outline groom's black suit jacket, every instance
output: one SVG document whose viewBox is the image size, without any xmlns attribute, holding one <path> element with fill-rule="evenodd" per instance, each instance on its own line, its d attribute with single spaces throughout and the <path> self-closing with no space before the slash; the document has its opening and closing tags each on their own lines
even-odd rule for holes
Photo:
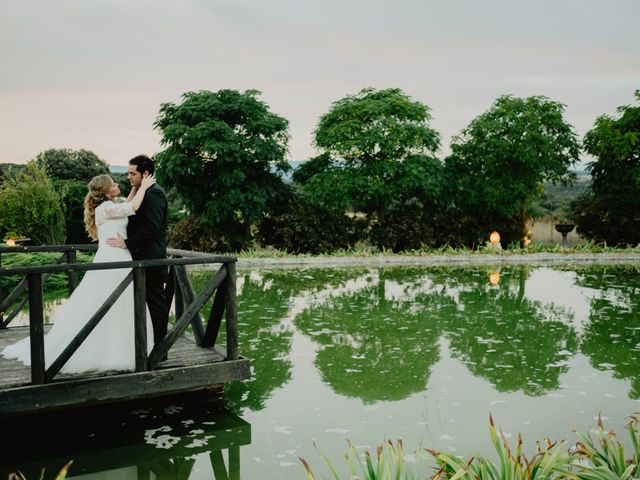
<svg viewBox="0 0 640 480">
<path fill-rule="evenodd" d="M 125 242 L 134 260 L 155 259 L 166 258 L 167 241 L 166 236 L 168 200 L 164 191 L 159 185 L 155 184 L 145 192 L 143 201 L 135 215 L 129 217 L 127 229 L 127 238 Z M 148 269 L 148 274 L 160 274 L 163 278 L 166 274 L 166 268 L 159 269 L 155 269 Z"/>
</svg>

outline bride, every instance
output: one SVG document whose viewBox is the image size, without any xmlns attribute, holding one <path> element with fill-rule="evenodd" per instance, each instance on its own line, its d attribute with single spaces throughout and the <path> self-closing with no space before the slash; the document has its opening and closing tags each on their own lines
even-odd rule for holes
<svg viewBox="0 0 640 480">
<path fill-rule="evenodd" d="M 91 370 L 103 371 L 110 370 L 134 371 L 135 366 L 134 329 L 133 314 L 134 310 L 133 287 L 131 283 L 90 334 L 61 369 L 65 373 L 79 373 Z M 146 190 L 156 182 L 153 176 L 145 177 L 138 189 L 134 188 L 125 202 L 116 202 L 120 192 L 118 184 L 109 175 L 98 175 L 88 183 L 88 192 L 84 201 L 84 221 L 86 230 L 91 238 L 100 241 L 93 262 L 132 261 L 130 250 L 108 246 L 106 238 L 119 234 L 125 239 L 128 219 L 140 207 Z M 53 319 L 53 325 L 45 337 L 45 368 L 49 367 L 131 270 L 129 269 L 89 270 L 70 297 Z M 1 353 L 4 357 L 18 360 L 30 366 L 30 339 L 27 337 L 5 348 Z M 153 346 L 153 330 L 147 310 L 147 343 L 149 352 Z"/>
</svg>

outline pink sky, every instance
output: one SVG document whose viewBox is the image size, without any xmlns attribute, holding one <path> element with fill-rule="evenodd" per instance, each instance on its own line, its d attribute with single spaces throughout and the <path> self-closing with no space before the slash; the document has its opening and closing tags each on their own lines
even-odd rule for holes
<svg viewBox="0 0 640 480">
<path fill-rule="evenodd" d="M 633 92 L 640 87 L 640 1 L 548 0 L 529 2 L 521 0 L 458 0 L 450 2 L 415 0 L 367 0 L 308 2 L 289 0 L 152 0 L 87 2 L 83 0 L 4 0 L 0 20 L 0 133 L 0 162 L 25 163 L 47 148 L 87 148 L 114 165 L 124 165 L 133 154 L 160 152 L 159 136 L 152 126 L 162 102 L 178 101 L 183 92 L 205 89 L 259 89 L 272 110 L 290 120 L 290 159 L 304 160 L 315 154 L 311 136 L 319 117 L 329 109 L 331 103 L 366 86 L 402 88 L 411 97 L 432 107 L 432 124 L 443 136 L 441 156 L 448 154 L 450 137 L 459 133 L 475 116 L 485 111 L 500 94 L 544 95 L 567 105 L 566 118 L 582 137 L 600 113 L 614 114 L 617 106 L 634 102 Z"/>
</svg>

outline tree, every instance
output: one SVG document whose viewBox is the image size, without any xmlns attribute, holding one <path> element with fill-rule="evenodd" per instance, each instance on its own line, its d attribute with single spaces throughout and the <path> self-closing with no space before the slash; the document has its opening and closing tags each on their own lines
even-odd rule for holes
<svg viewBox="0 0 640 480">
<path fill-rule="evenodd" d="M 511 96 L 500 96 L 489 110 L 474 119 L 451 144 L 452 153 L 445 161 L 448 184 L 453 186 L 450 194 L 455 207 L 453 215 L 474 220 L 459 227 L 466 230 L 465 235 L 476 245 L 486 239 L 492 230 L 498 229 L 505 245 L 522 239 L 527 218 L 527 205 L 540 196 L 544 182 L 569 184 L 575 176 L 568 170 L 579 158 L 580 146 L 572 126 L 563 119 L 564 105 L 542 96 L 519 98 Z"/>
<path fill-rule="evenodd" d="M 597 159 L 587 165 L 587 169 L 592 177 L 591 187 L 574 204 L 574 213 L 580 233 L 594 240 L 616 245 L 637 245 L 640 241 L 640 103 L 636 106 L 629 105 L 618 107 L 618 118 L 603 115 L 598 117 L 593 128 L 584 137 L 585 151 Z M 640 102 L 640 89 L 635 94 L 636 100 Z"/>
<path fill-rule="evenodd" d="M 355 95 L 346 97 L 332 104 L 330 111 L 322 116 L 314 133 L 316 147 L 323 153 L 302 166 L 294 179 L 304 185 L 304 191 L 315 204 L 343 212 L 348 206 L 370 214 L 375 213 L 379 222 L 383 221 L 386 210 L 403 190 L 392 185 L 401 178 L 406 178 L 407 168 L 419 169 L 421 174 L 411 177 L 422 194 L 433 197 L 438 196 L 430 182 L 430 173 L 433 169 L 432 156 L 439 149 L 440 135 L 428 125 L 431 118 L 428 106 L 412 100 L 398 88 L 379 90 L 365 88 Z"/>
<path fill-rule="evenodd" d="M 185 93 L 181 104 L 168 103 L 162 104 L 155 126 L 162 134 L 161 142 L 166 148 L 155 157 L 159 181 L 168 188 L 174 188 L 184 201 L 191 214 L 199 216 L 201 221 L 214 227 L 226 224 L 240 225 L 245 241 L 250 239 L 250 226 L 261 218 L 271 199 L 282 183 L 281 174 L 290 168 L 286 158 L 288 146 L 288 121 L 269 111 L 268 105 L 258 99 L 260 92 L 251 89 L 242 93 L 232 90 L 221 90 L 216 92 L 204 91 Z"/>
<path fill-rule="evenodd" d="M 23 171 L 5 181 L 0 187 L 0 233 L 4 236 L 30 237 L 35 244 L 63 244 L 65 239 L 65 230 L 64 215 L 61 198 L 53 186 L 44 169 L 31 164 Z"/>
<path fill-rule="evenodd" d="M 49 149 L 37 155 L 34 162 L 40 167 L 45 168 L 47 175 L 51 178 L 62 180 L 78 180 L 87 183 L 95 176 L 109 173 L 109 166 L 105 161 L 101 159 L 93 152 L 85 149 L 75 150 L 66 148 L 64 149 Z"/>
</svg>

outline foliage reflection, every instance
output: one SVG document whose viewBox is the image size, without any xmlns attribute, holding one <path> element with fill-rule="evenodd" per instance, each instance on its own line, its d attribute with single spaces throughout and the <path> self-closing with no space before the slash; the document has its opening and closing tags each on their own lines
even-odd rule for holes
<svg viewBox="0 0 640 480">
<path fill-rule="evenodd" d="M 523 266 L 467 268 L 425 267 L 265 270 L 243 273 L 239 282 L 240 352 L 252 360 L 253 375 L 251 380 L 230 385 L 227 390 L 231 405 L 238 411 L 244 408 L 260 411 L 274 390 L 291 380 L 291 354 L 294 333 L 299 332 L 317 345 L 315 363 L 322 380 L 338 394 L 359 399 L 365 403 L 400 400 L 426 389 L 432 369 L 444 354 L 463 363 L 474 376 L 485 379 L 499 391 L 539 396 L 560 388 L 562 374 L 568 371 L 570 358 L 579 353 L 587 355 L 596 369 L 612 369 L 616 377 L 632 380 L 632 397 L 640 397 L 640 320 L 635 312 L 640 311 L 636 268 L 611 266 L 568 269 L 571 280 L 563 288 L 581 292 L 591 310 L 582 327 L 578 328 L 573 306 L 560 295 L 553 301 L 531 299 L 527 282 L 536 268 Z M 560 268 L 544 273 L 555 278 L 564 272 Z M 500 282 L 489 282 L 490 274 L 498 271 Z"/>
</svg>

